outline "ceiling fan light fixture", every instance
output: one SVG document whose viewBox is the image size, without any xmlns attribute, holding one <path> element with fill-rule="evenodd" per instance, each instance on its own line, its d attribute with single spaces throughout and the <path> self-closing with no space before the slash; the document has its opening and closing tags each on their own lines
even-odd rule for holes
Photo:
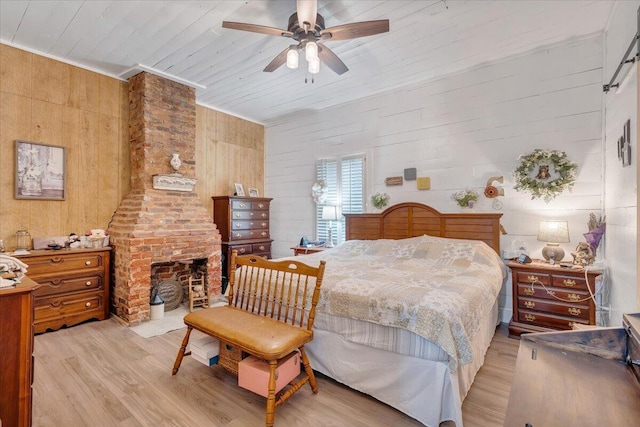
<svg viewBox="0 0 640 427">
<path fill-rule="evenodd" d="M 318 58 L 318 47 L 316 43 L 312 41 L 310 41 L 306 43 L 305 50 L 305 57 L 307 61 L 317 60 Z"/>
<path fill-rule="evenodd" d="M 299 59 L 299 55 L 296 47 L 292 47 L 288 50 L 287 55 L 287 59 L 286 64 L 289 69 L 297 69 L 298 67 Z"/>
<path fill-rule="evenodd" d="M 315 74 L 319 73 L 320 69 L 320 62 L 319 58 L 315 57 L 308 61 L 308 72 L 311 74 Z"/>
</svg>

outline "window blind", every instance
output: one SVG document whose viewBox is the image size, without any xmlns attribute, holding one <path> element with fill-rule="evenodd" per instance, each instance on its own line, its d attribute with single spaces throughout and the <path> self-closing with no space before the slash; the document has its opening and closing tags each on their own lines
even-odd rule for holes
<svg viewBox="0 0 640 427">
<path fill-rule="evenodd" d="M 329 241 L 329 220 L 322 220 L 322 207 L 326 205 L 338 205 L 338 220 L 331 222 L 332 235 L 333 243 L 337 245 L 345 241 L 345 222 L 342 213 L 363 213 L 365 204 L 364 198 L 365 186 L 365 155 L 354 155 L 339 158 L 319 160 L 316 165 L 316 178 L 324 180 L 327 186 L 327 198 L 325 203 L 316 205 L 316 231 L 318 240 Z"/>
</svg>

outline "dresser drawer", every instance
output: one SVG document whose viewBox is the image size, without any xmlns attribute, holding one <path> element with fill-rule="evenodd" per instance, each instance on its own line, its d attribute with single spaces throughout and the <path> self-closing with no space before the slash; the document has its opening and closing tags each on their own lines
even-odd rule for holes
<svg viewBox="0 0 640 427">
<path fill-rule="evenodd" d="M 529 285 L 517 284 L 517 292 L 518 296 L 537 298 L 556 300 L 557 302 L 557 298 L 566 302 L 576 303 L 583 302 L 585 305 L 590 298 L 590 293 L 583 291 L 573 291 L 568 289 L 547 287 L 546 289 L 541 286 L 535 285 L 533 286 Z"/>
<path fill-rule="evenodd" d="M 552 285 L 556 287 L 575 289 L 587 291 L 587 283 L 585 279 L 580 277 L 562 276 L 552 276 Z"/>
<path fill-rule="evenodd" d="M 550 278 L 548 274 L 539 273 L 535 272 L 522 271 L 518 271 L 516 275 L 516 279 L 517 283 L 532 284 L 530 283 L 538 284 L 542 283 L 546 286 L 550 286 L 551 284 Z"/>
<path fill-rule="evenodd" d="M 259 229 L 257 230 L 234 230 L 230 240 L 241 240 L 258 239 L 269 238 L 269 229 Z"/>
<path fill-rule="evenodd" d="M 269 218 L 269 211 L 257 211 L 249 210 L 251 211 L 243 210 L 235 210 L 232 214 L 232 220 L 264 220 Z"/>
<path fill-rule="evenodd" d="M 236 210 L 251 210 L 252 208 L 252 202 L 248 200 L 241 200 L 234 199 L 230 200 L 231 209 L 235 211 Z"/>
<path fill-rule="evenodd" d="M 94 271 L 101 272 L 105 267 L 104 259 L 102 253 L 89 252 L 91 253 L 84 253 L 66 254 L 62 253 L 49 256 L 42 256 L 29 258 L 26 262 L 28 265 L 27 275 L 38 283 L 41 278 L 56 276 L 62 274 L 68 275 L 78 272 L 80 273 Z"/>
<path fill-rule="evenodd" d="M 262 255 L 266 255 L 270 258 L 271 250 L 271 243 L 269 242 L 262 242 L 264 243 L 260 243 L 254 244 L 252 246 L 252 253 Z"/>
<path fill-rule="evenodd" d="M 102 290 L 104 285 L 102 276 L 96 275 L 92 275 L 90 276 L 86 276 L 71 278 L 55 278 L 47 280 L 41 280 L 38 282 L 41 286 L 34 292 L 35 298 L 45 297 L 62 294 L 80 292 Z"/>
<path fill-rule="evenodd" d="M 242 230 L 269 229 L 269 220 L 234 220 L 232 223 L 232 230 L 236 231 L 237 230 Z"/>
<path fill-rule="evenodd" d="M 100 291 L 98 292 L 88 292 L 56 297 L 42 298 L 36 298 L 34 311 L 35 317 L 34 327 L 37 333 L 44 332 L 48 329 L 57 329 L 65 325 L 69 326 L 74 325 L 83 321 L 93 319 L 103 320 L 106 318 L 105 313 L 105 304 L 104 293 Z"/>
<path fill-rule="evenodd" d="M 555 316 L 551 314 L 537 312 L 525 310 L 519 310 L 517 320 L 521 323 L 564 330 L 568 330 L 572 329 L 574 324 L 589 324 L 588 320 L 577 318 L 573 318 L 573 319 L 560 316 Z"/>
<path fill-rule="evenodd" d="M 263 201 L 252 201 L 252 209 L 257 210 L 268 210 L 270 205 L 269 202 Z"/>
<path fill-rule="evenodd" d="M 246 255 L 251 254 L 253 253 L 252 246 L 251 244 L 248 244 L 244 245 L 235 245 L 229 246 L 229 258 L 233 250 L 237 250 L 239 256 L 240 255 Z"/>
<path fill-rule="evenodd" d="M 574 318 L 572 317 L 589 320 L 590 316 L 590 311 L 588 306 L 578 305 L 560 302 L 554 302 L 547 300 L 539 300 L 523 298 L 518 298 L 518 306 L 520 309 L 533 310 L 546 313 L 559 315 Z"/>
</svg>

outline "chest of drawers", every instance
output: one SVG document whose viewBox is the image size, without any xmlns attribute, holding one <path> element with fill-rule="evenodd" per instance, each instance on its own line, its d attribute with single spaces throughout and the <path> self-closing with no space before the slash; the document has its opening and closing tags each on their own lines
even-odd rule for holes
<svg viewBox="0 0 640 427">
<path fill-rule="evenodd" d="M 41 286 L 34 291 L 35 302 L 34 323 L 36 333 L 59 329 L 63 326 L 72 326 L 91 319 L 104 320 L 109 317 L 110 248 L 74 249 L 56 251 L 42 250 L 33 250 L 30 255 L 18 257 L 28 265 L 27 275 Z"/>
<path fill-rule="evenodd" d="M 271 243 L 269 221 L 269 211 L 271 198 L 228 196 L 214 196 L 213 201 L 213 219 L 221 234 L 221 242 L 224 259 L 221 272 L 227 277 L 227 262 L 230 258 L 232 250 L 237 250 L 239 255 L 254 254 L 271 259 Z"/>
<path fill-rule="evenodd" d="M 596 291 L 596 278 L 602 272 L 594 269 L 588 271 L 586 275 L 582 268 L 565 268 L 542 263 L 521 264 L 516 262 L 510 262 L 506 265 L 512 270 L 513 316 L 509 326 L 510 336 L 518 336 L 524 332 L 543 332 L 572 329 L 575 324 L 595 325 L 595 303 L 591 297 Z"/>
</svg>

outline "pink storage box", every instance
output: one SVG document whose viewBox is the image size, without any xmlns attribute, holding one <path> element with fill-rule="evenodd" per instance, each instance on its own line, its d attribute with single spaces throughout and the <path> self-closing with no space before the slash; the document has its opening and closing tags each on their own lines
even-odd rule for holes
<svg viewBox="0 0 640 427">
<path fill-rule="evenodd" d="M 267 398 L 268 392 L 269 368 L 269 363 L 254 356 L 249 356 L 238 363 L 238 384 L 239 386 Z M 276 373 L 276 394 L 286 385 L 300 374 L 300 354 L 296 351 L 280 361 Z"/>
</svg>

